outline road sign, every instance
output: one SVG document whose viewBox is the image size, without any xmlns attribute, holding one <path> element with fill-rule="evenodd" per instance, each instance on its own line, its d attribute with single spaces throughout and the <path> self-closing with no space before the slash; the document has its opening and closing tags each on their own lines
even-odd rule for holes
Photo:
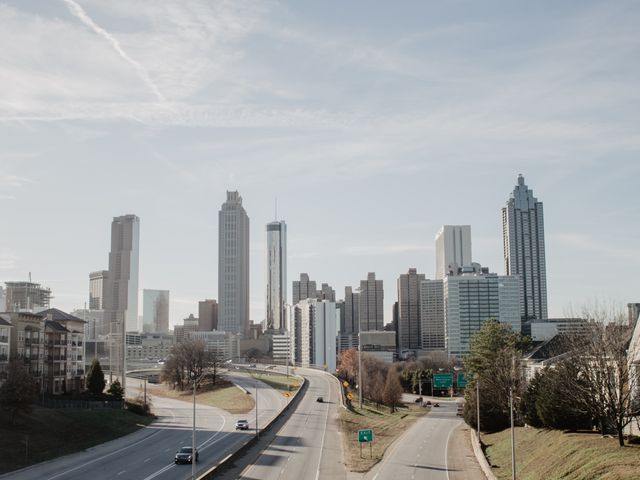
<svg viewBox="0 0 640 480">
<path fill-rule="evenodd" d="M 365 429 L 363 430 L 358 430 L 358 441 L 361 443 L 365 443 L 372 442 L 373 440 L 373 433 L 372 429 Z"/>
<path fill-rule="evenodd" d="M 440 389 L 447 388 L 451 388 L 453 384 L 453 373 L 439 373 L 433 375 L 433 388 L 437 389 L 440 388 Z"/>
<path fill-rule="evenodd" d="M 468 382 L 467 377 L 466 377 L 464 372 L 458 372 L 457 375 L 457 387 L 460 388 L 465 388 Z"/>
</svg>

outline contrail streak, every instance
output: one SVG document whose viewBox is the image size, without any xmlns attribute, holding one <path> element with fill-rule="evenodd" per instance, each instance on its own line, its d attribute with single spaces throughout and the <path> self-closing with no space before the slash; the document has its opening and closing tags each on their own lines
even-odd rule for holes
<svg viewBox="0 0 640 480">
<path fill-rule="evenodd" d="M 63 0 L 71 13 L 79 19 L 96 33 L 108 41 L 121 58 L 134 67 L 139 76 L 142 80 L 151 90 L 158 100 L 165 101 L 164 97 L 151 79 L 143 66 L 128 55 L 122 48 L 117 39 L 113 37 L 110 33 L 95 23 L 87 14 L 82 7 L 73 0 Z"/>
</svg>

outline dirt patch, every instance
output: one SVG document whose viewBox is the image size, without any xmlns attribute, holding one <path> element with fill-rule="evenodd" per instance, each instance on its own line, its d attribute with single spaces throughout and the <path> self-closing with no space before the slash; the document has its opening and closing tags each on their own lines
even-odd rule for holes
<svg viewBox="0 0 640 480">
<path fill-rule="evenodd" d="M 207 385 L 198 390 L 196 396 L 196 404 L 211 406 L 223 409 L 232 414 L 243 414 L 251 411 L 254 407 L 255 403 L 251 395 L 246 394 L 245 392 L 227 380 L 219 380 L 215 386 Z M 193 390 L 188 390 L 180 391 L 172 389 L 165 385 L 157 385 L 150 392 L 150 394 L 192 402 L 193 396 Z"/>
</svg>

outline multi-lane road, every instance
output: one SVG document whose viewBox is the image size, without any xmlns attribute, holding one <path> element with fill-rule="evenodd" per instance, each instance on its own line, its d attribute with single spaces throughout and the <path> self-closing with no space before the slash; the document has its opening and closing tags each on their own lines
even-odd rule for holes
<svg viewBox="0 0 640 480">
<path fill-rule="evenodd" d="M 159 417 L 155 423 L 132 434 L 81 452 L 63 457 L 2 476 L 2 480 L 153 480 L 186 479 L 191 477 L 191 465 L 175 465 L 173 461 L 175 452 L 182 446 L 190 446 L 192 442 L 192 405 L 188 402 L 153 396 L 154 413 Z M 197 471 L 205 471 L 238 447 L 249 435 L 253 435 L 252 430 L 235 432 L 235 422 L 240 416 L 232 415 L 221 409 L 197 405 L 196 424 L 197 430 L 196 441 L 200 454 L 200 460 L 197 464 Z M 237 376 L 233 381 L 254 393 L 258 387 L 258 402 L 259 424 L 264 425 L 284 407 L 286 399 L 279 393 L 263 383 L 247 377 Z M 255 410 L 242 416 L 250 421 L 251 429 L 255 424 Z M 128 383 L 132 389 L 140 382 L 132 378 Z"/>
<path fill-rule="evenodd" d="M 270 444 L 263 449 L 255 460 L 240 473 L 239 478 L 246 480 L 257 479 L 265 480 L 288 479 L 333 479 L 337 480 L 346 479 L 347 475 L 342 456 L 342 441 L 338 421 L 338 410 L 340 406 L 340 394 L 338 382 L 327 373 L 306 369 L 298 369 L 297 373 L 302 375 L 309 381 L 306 393 L 284 426 L 279 430 Z M 224 478 L 238 478 L 235 474 Z M 322 402 L 317 401 L 318 397 L 322 397 Z"/>
</svg>

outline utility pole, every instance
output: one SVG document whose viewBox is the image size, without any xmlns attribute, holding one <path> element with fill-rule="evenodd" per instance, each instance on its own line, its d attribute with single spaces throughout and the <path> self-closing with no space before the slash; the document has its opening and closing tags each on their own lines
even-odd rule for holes
<svg viewBox="0 0 640 480">
<path fill-rule="evenodd" d="M 256 385 L 255 406 L 255 435 L 257 439 L 259 435 L 258 424 L 258 383 L 256 380 Z"/>
<path fill-rule="evenodd" d="M 192 452 L 191 456 L 192 470 L 192 480 L 195 480 L 195 463 L 196 457 L 195 459 L 196 451 L 196 394 L 197 380 L 194 374 L 193 383 L 193 418 L 192 441 Z"/>
</svg>

